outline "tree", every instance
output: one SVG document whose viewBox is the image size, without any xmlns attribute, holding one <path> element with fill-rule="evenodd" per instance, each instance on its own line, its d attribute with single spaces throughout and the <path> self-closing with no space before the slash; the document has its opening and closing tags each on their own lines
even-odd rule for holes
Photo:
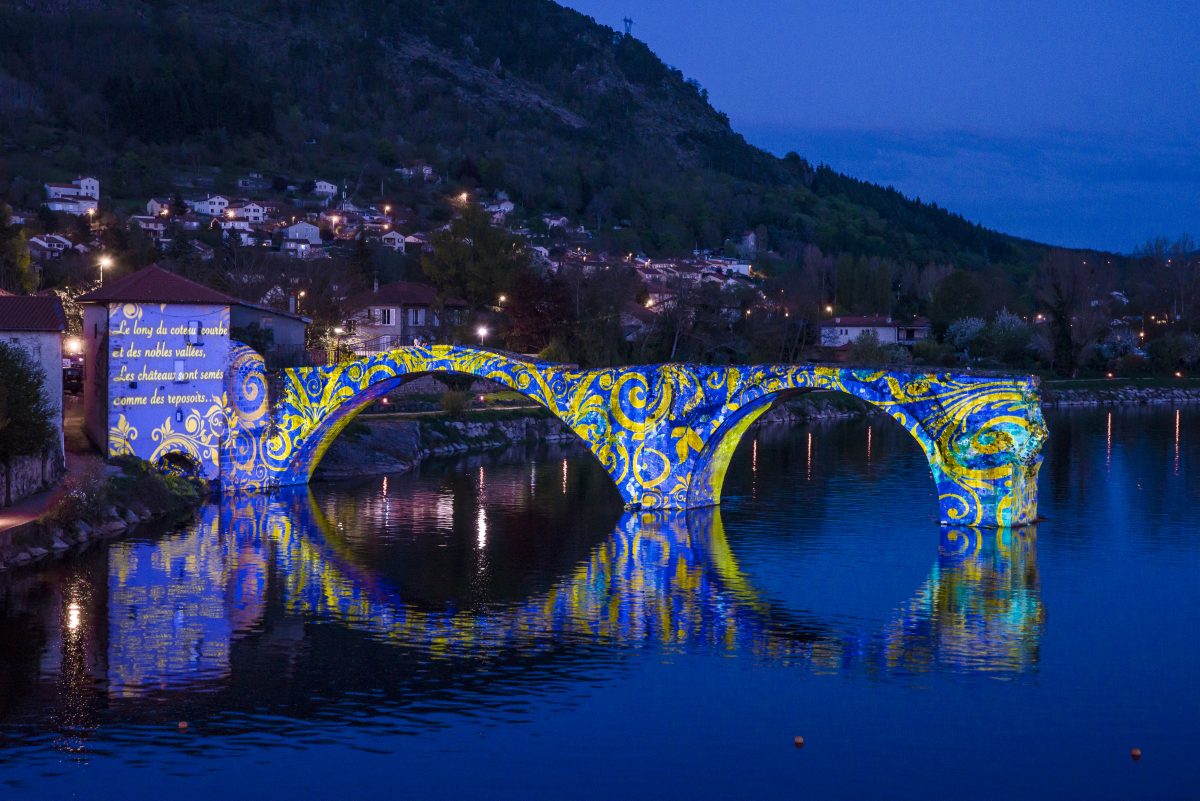
<svg viewBox="0 0 1200 801">
<path fill-rule="evenodd" d="M 1033 331 L 1027 322 L 1019 316 L 1002 309 L 995 317 L 986 334 L 988 348 L 993 357 L 1007 365 L 1022 366 L 1028 361 L 1033 353 Z"/>
<path fill-rule="evenodd" d="M 0 384 L 0 457 L 5 463 L 7 480 L 5 488 L 4 505 L 11 505 L 12 463 L 14 457 L 36 454 L 52 444 L 55 431 L 52 409 L 44 391 L 45 373 L 24 349 L 5 343 L 0 343 L 0 374 L 5 378 Z"/>
<path fill-rule="evenodd" d="M 529 266 L 529 255 L 524 243 L 504 230 L 493 226 L 482 207 L 468 203 L 460 216 L 452 222 L 449 230 L 438 232 L 433 239 L 433 252 L 422 256 L 422 267 L 426 275 L 438 290 L 442 298 L 457 296 L 464 298 L 475 308 L 496 304 L 499 295 L 508 291 L 516 277 Z"/>
<path fill-rule="evenodd" d="M 1063 375 L 1075 377 L 1086 351 L 1095 344 L 1108 325 L 1108 290 L 1111 277 L 1100 259 L 1092 255 L 1054 249 L 1046 257 L 1036 279 L 1036 298 L 1046 309 L 1049 336 L 1048 347 L 1053 367 Z"/>
<path fill-rule="evenodd" d="M 965 317 L 954 321 L 947 329 L 945 338 L 957 351 L 965 353 L 970 358 L 972 348 L 981 341 L 986 328 L 985 321 L 977 317 Z"/>
<path fill-rule="evenodd" d="M 11 223 L 10 208 L 0 203 L 0 288 L 6 291 L 24 294 L 34 291 L 37 284 L 37 276 L 31 266 L 31 260 L 27 242 L 22 226 Z"/>
</svg>

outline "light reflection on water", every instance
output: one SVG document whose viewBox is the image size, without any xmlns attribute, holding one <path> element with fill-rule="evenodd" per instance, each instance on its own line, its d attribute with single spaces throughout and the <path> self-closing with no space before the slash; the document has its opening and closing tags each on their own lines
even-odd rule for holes
<svg viewBox="0 0 1200 801">
<path fill-rule="evenodd" d="M 0 723 L 0 780 L 32 797 L 146 764 L 195 778 L 209 758 L 238 766 L 264 749 L 305 753 L 315 764 L 347 753 L 413 755 L 436 767 L 478 726 L 547 731 L 603 699 L 611 710 L 630 700 L 648 709 L 684 684 L 716 689 L 742 737 L 762 726 L 749 711 L 768 698 L 786 699 L 830 675 L 865 699 L 887 685 L 899 704 L 928 704 L 975 687 L 1039 687 L 1050 619 L 1071 611 L 1069 597 L 1048 598 L 1038 545 L 1074 542 L 1055 517 L 1105 500 L 1110 511 L 1131 502 L 1121 480 L 1152 481 L 1130 446 L 1155 447 L 1108 416 L 1060 419 L 1047 468 L 1054 488 L 1042 496 L 1052 521 L 1017 533 L 937 528 L 932 486 L 922 455 L 894 427 L 852 422 L 792 431 L 762 429 L 738 454 L 722 508 L 671 514 L 623 513 L 607 479 L 586 453 L 553 447 L 430 465 L 419 474 L 250 496 L 207 507 L 182 531 L 124 541 L 71 563 L 9 579 L 3 590 Z M 1194 459 L 1178 412 L 1164 413 L 1162 462 L 1175 477 Z M 1063 472 L 1063 456 L 1086 463 L 1092 453 L 1104 464 L 1105 483 L 1090 486 L 1086 469 Z M 853 720 L 859 750 L 880 744 L 867 716 Z M 780 791 L 791 780 L 771 758 L 762 763 Z M 976 710 L 995 717 L 1013 703 L 1011 694 Z M 556 740 L 539 746 L 569 763 L 570 747 Z M 845 707 L 822 696 L 805 695 L 812 710 Z M 1092 657 L 1076 644 L 1069 660 L 1077 671 Z M 415 748 L 439 732 L 459 744 Z M 1166 484 L 1158 500 L 1186 496 L 1188 489 Z M 637 723 L 650 731 L 664 723 L 648 710 Z M 639 795 L 618 782 L 599 797 Z M 672 746 L 630 735 L 641 749 Z M 618 689 L 651 681 L 652 693 Z M 192 721 L 189 735 L 173 731 L 180 719 Z M 80 770 L 61 774 L 64 758 Z"/>
</svg>

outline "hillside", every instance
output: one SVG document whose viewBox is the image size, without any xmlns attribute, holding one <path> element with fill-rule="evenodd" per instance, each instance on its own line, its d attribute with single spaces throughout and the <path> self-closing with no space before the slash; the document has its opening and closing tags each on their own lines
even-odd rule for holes
<svg viewBox="0 0 1200 801">
<path fill-rule="evenodd" d="M 811 242 L 826 252 L 888 257 L 900 262 L 1027 267 L 1041 259 L 1044 247 L 983 229 L 947 211 L 810 164 L 795 153 L 781 159 L 749 145 L 709 103 L 703 88 L 662 63 L 644 44 L 545 0 L 460 0 L 431 4 L 408 0 L 55 0 L 8 0 L 0 14 L 0 194 L 35 204 L 41 182 L 85 171 L 100 175 L 107 195 L 135 199 L 169 190 L 179 169 L 216 166 L 226 180 L 251 168 L 269 174 L 327 176 L 369 195 L 392 184 L 396 165 L 420 158 L 467 182 L 505 189 L 527 210 L 562 212 L 605 230 L 605 245 L 663 254 L 716 246 L 753 228 L 786 261 Z"/>
</svg>

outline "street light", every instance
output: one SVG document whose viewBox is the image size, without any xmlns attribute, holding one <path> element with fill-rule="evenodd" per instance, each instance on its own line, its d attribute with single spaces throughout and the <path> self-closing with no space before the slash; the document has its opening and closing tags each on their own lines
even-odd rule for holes
<svg viewBox="0 0 1200 801">
<path fill-rule="evenodd" d="M 109 256 L 105 255 L 100 257 L 98 260 L 98 265 L 100 273 L 100 284 L 103 285 L 104 277 L 104 271 L 112 267 L 113 265 L 113 259 Z"/>
<path fill-rule="evenodd" d="M 500 294 L 498 300 L 499 304 L 503 304 L 508 301 L 507 300 L 507 296 L 504 294 Z"/>
<path fill-rule="evenodd" d="M 480 345 L 482 346 L 485 340 L 488 335 L 489 331 L 487 327 L 481 325 L 476 329 L 476 333 L 479 339 Z"/>
<path fill-rule="evenodd" d="M 833 313 L 833 309 L 832 305 L 825 305 L 825 310 L 827 314 L 831 314 Z"/>
</svg>

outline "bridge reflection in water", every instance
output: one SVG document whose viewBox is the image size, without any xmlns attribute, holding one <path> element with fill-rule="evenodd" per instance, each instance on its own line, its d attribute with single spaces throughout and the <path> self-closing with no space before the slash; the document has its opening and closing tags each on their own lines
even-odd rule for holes
<svg viewBox="0 0 1200 801">
<path fill-rule="evenodd" d="M 574 645 L 708 648 L 815 668 L 899 674 L 939 671 L 1017 674 L 1036 668 L 1044 615 L 1039 593 L 1035 531 L 945 529 L 928 577 L 909 599 L 899 599 L 891 622 L 884 625 L 824 620 L 801 610 L 776 608 L 755 590 L 728 544 L 718 507 L 671 513 L 624 513 L 611 535 L 547 588 L 514 603 L 434 606 L 412 602 L 402 587 L 364 563 L 302 487 L 240 497 L 205 509 L 195 529 L 151 542 L 126 542 L 112 546 L 106 586 L 107 610 L 93 610 L 92 619 L 107 619 L 105 682 L 110 699 L 205 685 L 218 686 L 233 672 L 236 642 L 263 630 L 266 615 L 339 626 L 458 670 L 503 654 L 530 661 Z"/>
</svg>

